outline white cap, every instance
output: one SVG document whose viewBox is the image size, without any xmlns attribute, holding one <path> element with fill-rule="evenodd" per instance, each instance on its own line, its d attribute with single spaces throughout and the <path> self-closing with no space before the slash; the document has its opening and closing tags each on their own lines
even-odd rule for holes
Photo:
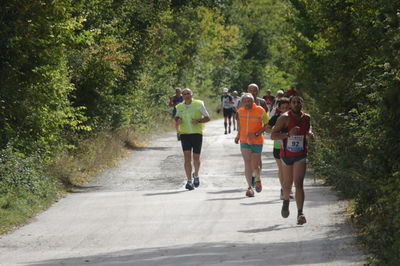
<svg viewBox="0 0 400 266">
<path fill-rule="evenodd" d="M 223 93 L 226 93 L 230 90 L 228 88 L 223 88 Z"/>
<path fill-rule="evenodd" d="M 277 94 L 284 94 L 283 90 L 279 90 L 278 89 Z"/>
</svg>

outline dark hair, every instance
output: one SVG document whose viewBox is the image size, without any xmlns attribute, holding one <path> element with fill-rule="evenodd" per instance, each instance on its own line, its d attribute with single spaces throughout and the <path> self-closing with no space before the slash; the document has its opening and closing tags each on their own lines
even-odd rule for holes
<svg viewBox="0 0 400 266">
<path fill-rule="evenodd" d="M 280 98 L 277 102 L 278 107 L 279 107 L 283 104 L 289 104 L 289 98 L 285 97 Z"/>
<path fill-rule="evenodd" d="M 292 101 L 292 99 L 296 97 L 299 98 L 302 103 L 304 102 L 303 98 L 302 97 L 297 95 L 294 95 L 290 97 L 289 102 L 290 104 Z"/>
</svg>

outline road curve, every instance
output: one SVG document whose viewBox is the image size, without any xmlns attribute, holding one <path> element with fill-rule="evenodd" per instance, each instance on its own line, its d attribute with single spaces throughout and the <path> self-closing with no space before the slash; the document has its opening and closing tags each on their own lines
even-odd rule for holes
<svg viewBox="0 0 400 266">
<path fill-rule="evenodd" d="M 0 265 L 139 265 L 147 266 L 172 265 L 333 265 L 363 265 L 366 258 L 356 244 L 354 233 L 343 218 L 345 202 L 339 201 L 330 188 L 314 181 L 312 175 L 307 175 L 305 182 L 306 200 L 304 210 L 308 223 L 302 226 L 296 226 L 296 210 L 294 201 L 290 204 L 291 215 L 285 220 L 280 215 L 281 202 L 278 197 L 280 189 L 275 161 L 272 156 L 272 140 L 265 140 L 263 156 L 263 191 L 252 198 L 245 198 L 246 183 L 243 174 L 243 164 L 238 145 L 233 142 L 234 134 L 223 135 L 223 121 L 217 120 L 207 124 L 204 138 L 200 176 L 202 185 L 194 191 L 185 190 L 181 147 L 174 133 L 164 134 L 153 139 L 146 148 L 135 150 L 115 168 L 104 171 L 90 184 L 66 196 L 26 225 L 9 234 L 0 237 Z"/>
</svg>

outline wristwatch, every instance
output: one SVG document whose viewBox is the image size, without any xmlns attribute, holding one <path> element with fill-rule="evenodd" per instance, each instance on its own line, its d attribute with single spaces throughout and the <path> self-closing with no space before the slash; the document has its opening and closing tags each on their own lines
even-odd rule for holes
<svg viewBox="0 0 400 266">
<path fill-rule="evenodd" d="M 257 136 L 261 135 L 257 132 L 255 134 L 255 136 L 259 137 Z"/>
</svg>

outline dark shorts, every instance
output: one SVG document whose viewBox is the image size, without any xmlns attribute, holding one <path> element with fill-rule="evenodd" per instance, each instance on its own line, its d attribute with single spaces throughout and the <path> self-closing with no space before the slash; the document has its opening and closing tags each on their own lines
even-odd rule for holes
<svg viewBox="0 0 400 266">
<path fill-rule="evenodd" d="M 290 157 L 281 157 L 282 163 L 287 166 L 293 165 L 296 162 L 302 161 L 304 160 L 305 161 L 307 157 L 307 155 L 305 154 L 303 155 L 296 156 Z"/>
<path fill-rule="evenodd" d="M 172 112 L 172 116 L 174 119 L 177 112 L 176 108 L 174 107 Z"/>
<path fill-rule="evenodd" d="M 203 135 L 201 134 L 182 134 L 180 135 L 181 141 L 181 143 L 183 151 L 191 151 L 193 148 L 193 153 L 198 154 L 202 153 L 201 152 Z"/>
<path fill-rule="evenodd" d="M 273 155 L 275 159 L 281 159 L 280 154 L 280 149 L 278 149 L 274 148 L 273 151 Z"/>
<path fill-rule="evenodd" d="M 227 109 L 223 108 L 223 116 L 226 117 L 231 118 L 233 113 L 233 109 L 231 108 Z"/>
</svg>

